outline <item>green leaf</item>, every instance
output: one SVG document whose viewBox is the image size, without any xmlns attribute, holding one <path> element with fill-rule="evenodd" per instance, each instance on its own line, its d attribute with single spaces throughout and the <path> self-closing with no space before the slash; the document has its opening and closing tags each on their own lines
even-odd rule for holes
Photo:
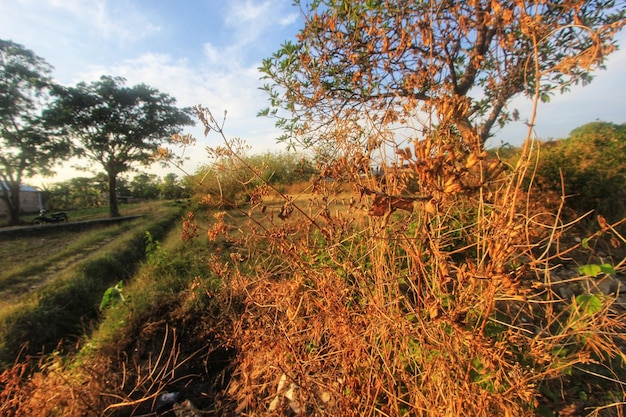
<svg viewBox="0 0 626 417">
<path fill-rule="evenodd" d="M 593 294 L 582 294 L 575 297 L 575 302 L 578 307 L 580 312 L 592 315 L 598 312 L 602 309 L 602 303 L 601 299 L 597 296 Z"/>
<path fill-rule="evenodd" d="M 590 238 L 583 238 L 581 244 L 584 249 L 589 249 L 589 244 Z"/>
<path fill-rule="evenodd" d="M 616 272 L 613 266 L 609 264 L 602 264 L 601 266 L 600 264 L 601 271 L 606 274 L 616 274 Z"/>
<path fill-rule="evenodd" d="M 566 357 L 569 352 L 570 351 L 566 348 L 561 346 L 558 346 L 551 350 L 551 354 L 552 356 L 556 356 L 561 358 Z"/>
<path fill-rule="evenodd" d="M 108 306 L 119 301 L 124 302 L 125 300 L 122 294 L 123 281 L 119 281 L 114 287 L 111 287 L 106 290 L 101 301 L 100 310 L 102 310 Z"/>
<path fill-rule="evenodd" d="M 588 264 L 583 266 L 578 269 L 579 274 L 591 277 L 594 277 L 598 275 L 602 270 L 600 266 L 601 265 L 593 264 Z"/>
<path fill-rule="evenodd" d="M 594 277 L 601 273 L 610 274 L 616 274 L 615 270 L 612 265 L 606 263 L 601 265 L 597 264 L 588 264 L 583 266 L 578 269 L 579 274 L 591 277 Z"/>
</svg>

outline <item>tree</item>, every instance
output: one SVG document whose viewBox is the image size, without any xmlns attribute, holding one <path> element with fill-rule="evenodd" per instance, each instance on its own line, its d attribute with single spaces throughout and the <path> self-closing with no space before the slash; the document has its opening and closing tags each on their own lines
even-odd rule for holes
<svg viewBox="0 0 626 417">
<path fill-rule="evenodd" d="M 95 185 L 95 179 L 86 177 L 76 177 L 66 181 L 71 191 L 71 203 L 74 208 L 95 207 L 99 205 L 100 199 L 101 197 Z"/>
<path fill-rule="evenodd" d="M 271 57 L 264 60 L 261 70 L 269 82 L 263 87 L 270 97 L 270 106 L 259 114 L 277 117 L 277 125 L 286 131 L 282 139 L 309 145 L 321 140 L 356 142 L 368 151 L 381 148 L 385 143 L 395 145 L 396 138 L 391 129 L 418 125 L 417 132 L 425 136 L 445 132 L 452 133 L 464 148 L 480 151 L 495 127 L 518 117 L 517 111 L 506 108 L 511 99 L 519 94 L 536 95 L 546 102 L 555 91 L 565 91 L 573 84 L 591 82 L 591 70 L 602 67 L 606 57 L 617 48 L 612 38 L 626 23 L 626 4 L 609 0 L 568 1 L 560 0 L 475 0 L 471 1 L 327 0 L 297 2 L 303 10 L 305 24 L 294 42 L 288 41 Z"/>
<path fill-rule="evenodd" d="M 68 135 L 78 140 L 81 153 L 102 166 L 108 177 L 110 202 L 110 213 L 113 218 L 119 216 L 117 196 L 117 185 L 118 175 L 132 170 L 134 164 L 148 165 L 160 144 L 170 141 L 171 136 L 179 131 L 182 126 L 194 124 L 190 116 L 190 110 L 175 107 L 176 100 L 172 97 L 144 84 L 126 88 L 124 78 L 103 76 L 99 80 L 88 84 L 82 82 L 73 87 L 56 89 L 55 107 L 50 112 L 57 124 L 65 126 Z"/>
<path fill-rule="evenodd" d="M 183 198 L 188 194 L 186 189 L 178 179 L 176 174 L 172 173 L 169 173 L 164 176 L 163 181 L 159 185 L 160 193 L 162 198 L 169 200 Z"/>
<path fill-rule="evenodd" d="M 141 173 L 136 175 L 130 183 L 130 187 L 132 191 L 132 195 L 135 197 L 149 199 L 157 199 L 159 196 L 159 180 L 158 176 L 154 174 Z"/>
<path fill-rule="evenodd" d="M 70 144 L 49 131 L 42 116 L 42 110 L 45 106 L 48 94 L 53 84 L 49 76 L 52 68 L 44 59 L 37 56 L 33 52 L 14 42 L 0 39 L 0 197 L 6 204 L 9 210 L 9 224 L 19 224 L 20 206 L 19 192 L 23 179 L 37 174 L 46 175 L 51 174 L 54 163 L 70 154 Z"/>
</svg>

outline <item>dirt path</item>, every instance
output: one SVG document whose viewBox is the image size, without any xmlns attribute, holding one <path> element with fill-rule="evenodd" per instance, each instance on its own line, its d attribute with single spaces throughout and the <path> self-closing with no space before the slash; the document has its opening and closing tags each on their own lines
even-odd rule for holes
<svg viewBox="0 0 626 417">
<path fill-rule="evenodd" d="M 88 256 L 112 243 L 117 238 L 115 233 L 101 233 L 103 229 L 108 228 L 112 231 L 120 227 L 117 225 L 96 225 L 89 229 L 58 228 L 51 228 L 47 230 L 40 230 L 36 233 L 26 233 L 22 236 L 12 236 L 0 239 L 0 256 L 3 261 L 0 270 L 0 308 L 11 303 L 17 298 L 34 290 L 60 275 L 64 271 L 73 267 Z"/>
</svg>

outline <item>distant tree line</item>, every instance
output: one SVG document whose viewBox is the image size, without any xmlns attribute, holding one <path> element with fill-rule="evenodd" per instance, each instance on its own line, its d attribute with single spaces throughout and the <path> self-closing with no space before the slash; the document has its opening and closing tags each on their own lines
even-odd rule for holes
<svg viewBox="0 0 626 417">
<path fill-rule="evenodd" d="M 108 204 L 109 192 L 109 183 L 106 175 L 102 173 L 91 177 L 78 177 L 53 184 L 43 190 L 43 198 L 48 208 L 55 209 L 66 209 L 102 206 Z M 189 188 L 185 181 L 178 178 L 176 174 L 170 173 L 161 178 L 155 174 L 141 173 L 136 175 L 130 180 L 124 177 L 118 178 L 116 191 L 119 198 L 131 198 L 137 200 L 156 200 L 160 199 L 167 200 L 180 199 L 189 197 Z"/>
<path fill-rule="evenodd" d="M 250 197 L 245 191 L 251 183 L 259 185 L 265 182 L 282 190 L 287 186 L 307 182 L 318 173 L 315 163 L 307 156 L 292 152 L 281 152 L 273 153 L 266 153 L 243 156 L 239 164 L 228 158 L 219 158 L 202 167 L 192 176 L 179 178 L 176 174 L 170 173 L 161 178 L 157 174 L 145 173 L 138 173 L 131 179 L 122 176 L 117 179 L 117 198 L 138 200 L 179 199 L 210 194 L 223 197 L 223 204 L 237 204 L 246 202 Z M 43 190 L 45 205 L 51 209 L 66 209 L 101 206 L 108 204 L 109 186 L 106 174 L 101 173 L 91 177 L 78 177 L 52 184 Z M 258 178 L 249 178 L 250 173 L 246 165 L 250 167 L 260 174 Z"/>
</svg>

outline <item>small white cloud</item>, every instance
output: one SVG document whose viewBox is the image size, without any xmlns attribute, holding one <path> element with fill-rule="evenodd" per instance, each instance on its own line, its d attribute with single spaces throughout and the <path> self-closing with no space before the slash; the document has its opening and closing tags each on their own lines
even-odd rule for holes
<svg viewBox="0 0 626 417">
<path fill-rule="evenodd" d="M 206 42 L 203 46 L 203 50 L 204 54 L 207 58 L 209 64 L 215 64 L 219 63 L 220 60 L 218 48 L 217 48 L 212 44 L 210 42 Z"/>
<path fill-rule="evenodd" d="M 107 0 L 94 0 L 87 2 L 80 0 L 48 0 L 49 4 L 55 8 L 62 10 L 72 16 L 75 24 L 80 23 L 83 31 L 87 28 L 96 29 L 103 38 L 122 42 L 137 41 L 160 31 L 161 27 L 149 21 L 146 14 L 136 9 L 131 3 L 126 1 L 118 2 L 111 2 Z"/>
<path fill-rule="evenodd" d="M 262 2 L 251 0 L 232 0 L 229 4 L 226 14 L 225 23 L 233 29 L 235 42 L 240 45 L 246 45 L 259 40 L 260 37 L 275 32 L 277 26 L 283 27 L 296 21 L 298 17 L 298 13 L 293 13 L 292 8 L 286 9 L 286 2 L 279 0 L 267 0 Z"/>
<path fill-rule="evenodd" d="M 292 24 L 296 22 L 300 15 L 297 13 L 292 13 L 280 19 L 279 23 L 280 21 L 281 26 L 287 26 Z"/>
<path fill-rule="evenodd" d="M 230 71 L 236 70 L 240 67 L 244 52 L 240 45 L 215 46 L 210 42 L 206 42 L 203 46 L 204 55 L 207 59 L 207 63 L 213 70 Z"/>
<path fill-rule="evenodd" d="M 258 20 L 262 17 L 267 19 L 266 20 L 270 19 L 269 13 L 271 6 L 271 1 L 260 2 L 256 1 L 247 0 L 243 1 L 230 1 L 230 11 L 225 22 L 232 26 L 238 26 L 244 23 L 260 21 Z"/>
</svg>

